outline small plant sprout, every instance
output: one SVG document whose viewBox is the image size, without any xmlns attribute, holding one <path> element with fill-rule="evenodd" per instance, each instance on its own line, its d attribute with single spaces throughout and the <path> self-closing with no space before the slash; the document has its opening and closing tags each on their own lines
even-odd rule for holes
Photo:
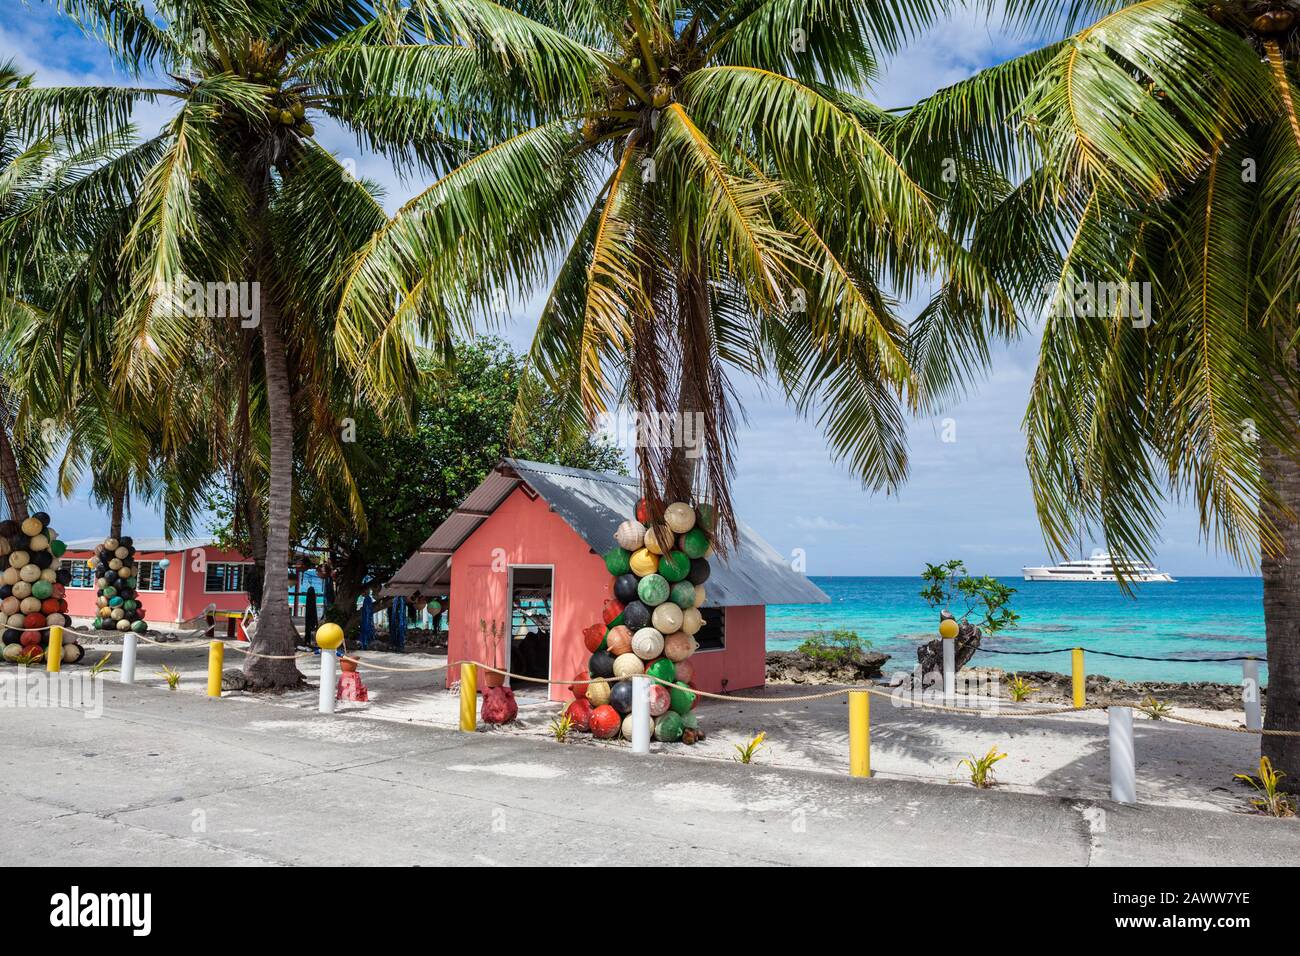
<svg viewBox="0 0 1300 956">
<path fill-rule="evenodd" d="M 549 727 L 550 732 L 558 743 L 566 743 L 574 727 L 574 721 L 566 705 L 565 710 L 551 720 Z"/>
<path fill-rule="evenodd" d="M 176 690 L 181 680 L 181 674 L 177 669 L 164 663 L 163 670 L 158 674 L 165 679 L 169 690 Z"/>
<path fill-rule="evenodd" d="M 733 759 L 743 764 L 751 764 L 756 753 L 765 743 L 766 736 L 765 732 L 758 732 L 752 739 L 745 744 L 733 744 L 738 754 Z"/>
<path fill-rule="evenodd" d="M 1017 674 L 1013 674 L 1008 682 L 1008 690 L 1011 700 L 1017 702 L 1022 702 L 1028 700 L 1037 689 L 1036 685 L 1032 684 Z"/>
<path fill-rule="evenodd" d="M 21 666 L 27 667 L 40 662 L 44 655 L 43 650 L 37 646 L 33 646 L 22 652 L 15 660 Z"/>
<path fill-rule="evenodd" d="M 112 668 L 107 666 L 111 659 L 112 654 L 106 653 L 103 657 L 92 665 L 89 672 L 92 677 L 101 676 L 108 673 L 116 672 L 117 668 Z"/>
<path fill-rule="evenodd" d="M 1153 720 L 1160 720 L 1171 715 L 1173 711 L 1172 707 L 1156 699 L 1152 696 L 1149 696 L 1138 705 L 1139 710 Z"/>
<path fill-rule="evenodd" d="M 1274 817 L 1283 818 L 1296 816 L 1296 808 L 1288 796 L 1279 790 L 1279 781 L 1287 773 L 1273 769 L 1270 758 L 1261 755 L 1258 778 L 1247 774 L 1235 774 L 1233 778 L 1249 783 L 1261 796 L 1250 800 L 1251 804 L 1259 811 Z"/>
<path fill-rule="evenodd" d="M 969 771 L 971 783 L 977 788 L 982 789 L 990 788 L 994 783 L 994 765 L 1009 756 L 1005 753 L 999 753 L 995 745 L 982 757 L 977 758 L 973 754 L 959 762 L 958 767 L 966 767 Z"/>
</svg>

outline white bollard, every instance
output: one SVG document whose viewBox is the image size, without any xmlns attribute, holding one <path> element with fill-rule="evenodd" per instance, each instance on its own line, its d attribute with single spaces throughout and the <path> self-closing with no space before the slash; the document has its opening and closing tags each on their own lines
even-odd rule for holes
<svg viewBox="0 0 1300 956">
<path fill-rule="evenodd" d="M 1136 763 L 1133 726 L 1133 708 L 1112 706 L 1108 709 L 1109 723 L 1109 742 L 1111 785 L 1111 799 L 1118 803 L 1136 803 Z"/>
<path fill-rule="evenodd" d="M 137 646 L 137 635 L 133 632 L 129 631 L 124 634 L 122 654 L 122 663 L 119 678 L 121 684 L 134 684 Z"/>
<path fill-rule="evenodd" d="M 632 677 L 632 749 L 634 753 L 647 754 L 649 750 L 652 722 L 649 707 L 650 679 L 645 676 Z"/>
<path fill-rule="evenodd" d="M 943 681 L 945 701 L 951 703 L 955 698 L 955 639 L 945 639 L 941 640 L 943 645 Z"/>
<path fill-rule="evenodd" d="M 1244 707 L 1246 727 L 1252 730 L 1258 730 L 1263 729 L 1259 683 L 1259 670 L 1258 661 L 1253 658 L 1243 661 L 1242 699 Z"/>
<path fill-rule="evenodd" d="M 336 667 L 337 659 L 333 650 L 321 650 L 321 664 L 319 702 L 319 713 L 327 714 L 334 713 L 337 690 Z"/>
</svg>

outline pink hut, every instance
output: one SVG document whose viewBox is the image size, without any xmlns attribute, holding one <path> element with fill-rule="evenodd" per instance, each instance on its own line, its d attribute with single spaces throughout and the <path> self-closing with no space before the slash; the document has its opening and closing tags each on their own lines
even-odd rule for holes
<svg viewBox="0 0 1300 956">
<path fill-rule="evenodd" d="M 389 580 L 384 593 L 409 597 L 448 597 L 449 660 L 476 659 L 528 676 L 567 682 L 585 669 L 590 655 L 583 640 L 583 630 L 600 622 L 604 602 L 611 597 L 611 576 L 601 556 L 612 546 L 615 528 L 634 513 L 640 491 L 634 478 L 505 458 Z M 695 687 L 714 692 L 760 687 L 765 683 L 765 605 L 828 602 L 829 598 L 752 530 L 740 522 L 738 548 L 728 558 L 714 557 L 695 656 Z M 570 698 L 565 686 L 552 685 L 549 696 L 555 701 Z M 535 687 L 542 686 L 513 682 L 516 693 Z M 456 678 L 449 668 L 448 683 Z"/>
</svg>

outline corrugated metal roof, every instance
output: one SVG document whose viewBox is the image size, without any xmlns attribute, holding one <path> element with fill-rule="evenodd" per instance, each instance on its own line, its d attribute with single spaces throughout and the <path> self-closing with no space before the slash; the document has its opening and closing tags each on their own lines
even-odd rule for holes
<svg viewBox="0 0 1300 956">
<path fill-rule="evenodd" d="M 165 538 L 133 538 L 133 545 L 137 552 L 151 553 L 156 552 L 178 552 L 196 548 L 213 547 L 213 541 L 202 538 L 169 540 Z M 92 551 L 104 541 L 105 537 L 79 539 L 65 542 L 70 551 Z"/>
<path fill-rule="evenodd" d="M 451 555 L 522 481 L 532 488 L 594 550 L 601 554 L 613 546 L 613 534 L 618 525 L 632 515 L 641 492 L 634 478 L 515 459 L 505 459 L 468 497 L 391 579 L 386 588 L 387 593 L 410 595 L 419 590 L 426 594 L 449 582 Z M 738 521 L 738 546 L 730 558 L 711 557 L 712 573 L 706 586 L 710 605 L 733 606 L 795 603 L 828 603 L 830 598 L 781 556 L 749 526 Z"/>
</svg>

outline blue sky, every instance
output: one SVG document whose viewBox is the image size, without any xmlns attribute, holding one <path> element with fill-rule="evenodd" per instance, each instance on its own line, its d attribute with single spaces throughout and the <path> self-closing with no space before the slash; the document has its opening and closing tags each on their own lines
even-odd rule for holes
<svg viewBox="0 0 1300 956">
<path fill-rule="evenodd" d="M 1035 363 L 1036 334 L 998 353 L 990 375 L 965 400 L 938 416 L 910 422 L 911 479 L 896 497 L 867 494 L 845 468 L 833 463 L 815 423 L 800 420 L 755 382 L 737 381 L 747 421 L 739 430 L 735 495 L 741 515 L 784 554 L 803 549 L 809 574 L 915 575 L 925 563 L 959 556 L 977 573 L 1010 574 L 1046 559 L 1024 463 L 1021 423 Z M 901 106 L 1025 49 L 1025 38 L 1011 37 L 976 15 L 963 13 L 929 31 L 891 62 L 870 95 L 883 106 Z M 1 0 L 0 56 L 36 73 L 41 86 L 122 81 L 93 41 L 44 3 Z M 1158 562 L 1176 575 L 1251 574 L 1202 546 L 1194 511 L 1169 507 Z M 390 210 L 423 187 L 420 181 L 402 182 L 382 159 L 363 154 L 346 133 L 319 122 L 319 138 L 341 157 L 354 159 L 360 173 L 384 185 Z M 108 521 L 80 488 L 71 500 L 49 506 L 65 539 L 102 534 Z M 539 299 L 524 303 L 503 334 L 521 348 L 526 343 Z M 162 524 L 156 513 L 136 507 L 129 524 L 136 535 L 159 534 Z M 146 132 L 157 129 L 167 111 L 161 106 L 140 112 L 136 122 Z M 951 421 L 956 441 L 945 442 L 945 418 Z"/>
</svg>

